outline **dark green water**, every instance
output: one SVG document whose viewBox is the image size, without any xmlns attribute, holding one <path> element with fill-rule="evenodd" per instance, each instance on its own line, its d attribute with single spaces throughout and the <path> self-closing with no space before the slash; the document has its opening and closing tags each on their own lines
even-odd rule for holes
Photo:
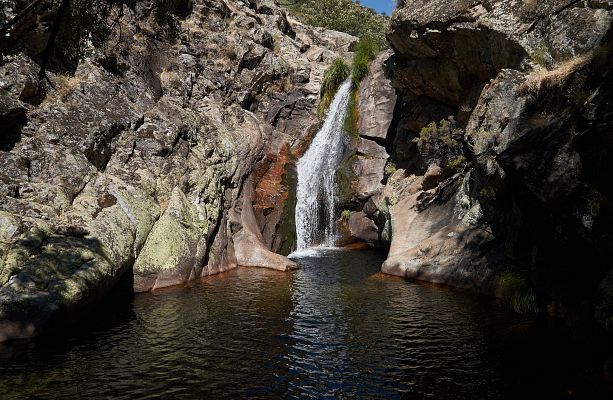
<svg viewBox="0 0 613 400">
<path fill-rule="evenodd" d="M 130 304 L 103 307 L 66 334 L 38 342 L 0 347 L 0 399 L 42 398 L 125 399 L 279 398 L 406 399 L 592 398 L 601 394 L 600 387 L 588 378 L 577 378 L 575 364 L 598 357 L 563 347 L 535 328 L 534 324 L 501 310 L 492 300 L 463 292 L 409 282 L 377 273 L 383 259 L 375 253 L 334 251 L 299 260 L 301 270 L 288 274 L 260 269 L 239 269 L 184 287 L 135 297 Z"/>
</svg>

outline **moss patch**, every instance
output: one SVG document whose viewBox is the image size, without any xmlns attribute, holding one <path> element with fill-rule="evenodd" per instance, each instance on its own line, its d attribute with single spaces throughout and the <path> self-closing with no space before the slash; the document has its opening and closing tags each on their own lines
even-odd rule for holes
<svg viewBox="0 0 613 400">
<path fill-rule="evenodd" d="M 353 168 L 356 162 L 358 157 L 356 152 L 352 152 L 344 158 L 336 172 L 335 177 L 337 189 L 338 201 L 337 206 L 342 209 L 353 209 L 357 204 L 357 199 L 355 198 L 354 183 L 356 182 L 357 178 Z"/>
<path fill-rule="evenodd" d="M 168 208 L 152 229 L 140 254 L 134 265 L 134 271 L 138 273 L 146 273 L 177 269 L 185 258 L 192 256 L 192 244 L 197 242 L 199 238 L 206 233 L 207 224 L 199 221 L 197 212 L 180 190 L 175 189 L 172 194 Z"/>
</svg>

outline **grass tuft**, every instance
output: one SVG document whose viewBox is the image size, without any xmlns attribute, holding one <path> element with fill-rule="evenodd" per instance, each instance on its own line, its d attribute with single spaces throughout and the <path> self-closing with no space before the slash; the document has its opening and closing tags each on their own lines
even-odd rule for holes
<svg viewBox="0 0 613 400">
<path fill-rule="evenodd" d="M 542 90 L 547 89 L 561 87 L 571 75 L 585 67 L 594 57 L 594 52 L 589 52 L 566 61 L 554 69 L 549 70 L 538 64 L 528 76 L 525 82 L 518 88 L 518 95 L 539 94 Z"/>
<path fill-rule="evenodd" d="M 320 104 L 318 112 L 320 116 L 323 115 L 332 101 L 336 92 L 340 86 L 350 75 L 350 68 L 346 61 L 341 58 L 337 58 L 333 62 L 325 71 L 323 81 L 320 90 Z"/>
<path fill-rule="evenodd" d="M 361 38 L 357 45 L 352 64 L 352 79 L 354 87 L 358 88 L 362 80 L 368 73 L 370 63 L 376 56 L 379 51 L 379 48 L 373 40 L 369 38 Z"/>
<path fill-rule="evenodd" d="M 502 274 L 498 282 L 496 293 L 499 298 L 510 308 L 515 312 L 520 314 L 527 315 L 538 313 L 539 309 L 535 291 L 528 281 L 527 277 L 517 272 L 508 271 Z"/>
</svg>

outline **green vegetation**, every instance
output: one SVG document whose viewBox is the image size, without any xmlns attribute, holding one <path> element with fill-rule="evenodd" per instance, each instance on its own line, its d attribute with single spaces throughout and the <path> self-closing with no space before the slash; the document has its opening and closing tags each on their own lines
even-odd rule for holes
<svg viewBox="0 0 613 400">
<path fill-rule="evenodd" d="M 385 38 L 385 28 L 387 24 L 387 17 L 378 13 L 351 0 L 281 0 L 280 4 L 284 7 L 294 16 L 301 21 L 312 26 L 317 26 L 348 33 L 361 38 L 367 37 L 372 39 L 380 49 L 388 46 Z"/>
<path fill-rule="evenodd" d="M 358 107 L 359 101 L 359 90 L 353 90 L 350 96 L 347 113 L 344 123 L 344 127 L 345 133 L 351 136 L 355 137 L 359 137 L 359 111 Z"/>
<path fill-rule="evenodd" d="M 470 147 L 474 154 L 476 155 L 488 153 L 495 153 L 498 140 L 499 140 L 500 135 L 496 133 L 484 130 L 480 130 L 475 132 L 470 135 Z"/>
<path fill-rule="evenodd" d="M 354 183 L 356 182 L 357 178 L 354 170 L 354 166 L 357 161 L 357 156 L 356 152 L 350 152 L 341 162 L 335 174 L 335 179 L 337 190 L 338 201 L 337 204 L 339 208 L 346 209 L 352 209 L 357 205 L 355 195 Z"/>
<path fill-rule="evenodd" d="M 359 136 L 359 112 L 358 108 L 359 100 L 359 90 L 361 82 L 368 73 L 369 67 L 371 62 L 376 56 L 380 50 L 376 43 L 370 38 L 365 37 L 360 39 L 356 47 L 351 67 L 351 74 L 353 87 L 344 126 L 346 133 L 352 136 Z"/>
<path fill-rule="evenodd" d="M 546 68 L 548 59 L 549 50 L 545 44 L 541 44 L 530 53 L 530 57 L 535 64 L 542 67 Z"/>
<path fill-rule="evenodd" d="M 460 171 L 461 168 L 465 165 L 466 161 L 467 161 L 465 156 L 464 155 L 460 155 L 447 162 L 447 167 L 451 170 L 455 172 Z"/>
<path fill-rule="evenodd" d="M 344 209 L 341 213 L 341 221 L 344 225 L 348 225 L 350 217 L 351 217 L 351 211 L 346 209 Z"/>
<path fill-rule="evenodd" d="M 600 192 L 597 188 L 592 186 L 593 187 L 589 187 L 585 195 L 584 193 L 583 199 L 585 202 L 585 208 L 588 213 L 593 217 L 597 217 L 600 213 L 603 204 L 605 200 Z"/>
<path fill-rule="evenodd" d="M 353 84 L 355 88 L 359 87 L 362 80 L 368 73 L 370 63 L 376 56 L 380 50 L 380 48 L 370 37 L 365 37 L 360 39 L 356 47 L 353 59 L 351 71 Z"/>
<path fill-rule="evenodd" d="M 513 271 L 506 271 L 498 280 L 496 292 L 497 296 L 509 307 L 517 313 L 526 315 L 531 314 L 536 314 L 539 310 L 536 294 L 533 288 L 530 284 L 525 274 Z"/>
<path fill-rule="evenodd" d="M 320 103 L 318 113 L 321 118 L 333 100 L 335 94 L 339 87 L 350 75 L 350 68 L 346 61 L 341 58 L 336 58 L 324 73 L 324 78 L 320 90 Z"/>
<path fill-rule="evenodd" d="M 397 168 L 396 164 L 390 161 L 389 160 L 385 167 L 385 170 L 384 168 L 385 175 L 390 176 L 394 174 L 397 170 Z"/>
<path fill-rule="evenodd" d="M 433 122 L 429 124 L 421 130 L 419 137 L 414 140 L 418 147 L 421 157 L 429 164 L 433 163 L 450 168 L 449 164 L 454 165 L 459 162 L 464 162 L 461 157 L 463 157 L 463 130 L 457 127 L 454 117 L 450 117 L 439 122 L 440 123 Z"/>
<path fill-rule="evenodd" d="M 98 0 L 78 1 L 68 1 L 67 8 L 63 17 L 60 22 L 57 40 L 57 49 L 66 57 L 70 59 L 77 59 L 88 54 L 92 48 L 98 48 L 104 46 L 114 27 L 119 21 L 121 14 L 121 0 L 114 0 L 102 1 Z M 112 15 L 116 18 L 110 24 L 106 18 Z"/>
<path fill-rule="evenodd" d="M 494 200 L 496 199 L 496 191 L 494 187 L 490 186 L 484 186 L 480 191 L 480 196 L 485 199 L 489 199 Z"/>
</svg>

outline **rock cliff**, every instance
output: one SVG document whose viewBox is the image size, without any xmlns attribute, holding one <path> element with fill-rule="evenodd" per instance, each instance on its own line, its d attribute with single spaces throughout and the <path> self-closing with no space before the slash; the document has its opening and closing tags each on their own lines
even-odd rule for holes
<svg viewBox="0 0 613 400">
<path fill-rule="evenodd" d="M 239 264 L 285 269 L 293 267 L 295 263 L 271 251 L 290 251 L 293 217 L 283 212 L 292 186 L 292 162 L 304 147 L 311 129 L 318 121 L 316 114 L 323 72 L 334 58 L 345 55 L 356 38 L 342 33 L 308 27 L 287 18 L 274 1 L 197 0 L 189 3 L 179 19 L 177 37 L 168 37 L 157 31 L 150 2 L 138 2 L 126 7 L 107 49 L 92 48 L 88 56 L 73 65 L 57 57 L 50 65 L 47 81 L 38 79 L 38 65 L 49 30 L 46 2 L 40 3 L 30 18 L 22 19 L 2 43 L 3 60 L 0 66 L 0 205 L 0 340 L 33 336 L 63 325 L 100 300 L 124 274 L 133 274 L 135 291 L 147 291 L 231 269 Z M 1 14 L 6 21 L 25 8 L 24 1 L 5 2 Z"/>
<path fill-rule="evenodd" d="M 393 120 L 377 115 L 378 104 L 371 103 L 363 92 L 361 101 L 369 105 L 361 111 L 361 136 L 376 140 L 391 154 L 381 182 L 386 185 L 363 203 L 364 214 L 377 223 L 380 238 L 391 238 L 389 257 L 383 266 L 383 272 L 494 293 L 499 277 L 510 271 L 522 273 L 536 293 L 538 303 L 552 315 L 564 316 L 587 304 L 595 307 L 598 320 L 613 329 L 611 286 L 610 259 L 613 254 L 613 188 L 611 184 L 613 116 L 611 69 L 613 1 L 472 1 L 406 0 L 393 16 L 386 36 L 394 52 L 389 58 L 382 55 L 386 73 L 371 71 L 363 90 L 377 91 L 380 106 L 393 111 Z M 396 94 L 391 96 L 385 88 L 394 87 Z"/>
</svg>

